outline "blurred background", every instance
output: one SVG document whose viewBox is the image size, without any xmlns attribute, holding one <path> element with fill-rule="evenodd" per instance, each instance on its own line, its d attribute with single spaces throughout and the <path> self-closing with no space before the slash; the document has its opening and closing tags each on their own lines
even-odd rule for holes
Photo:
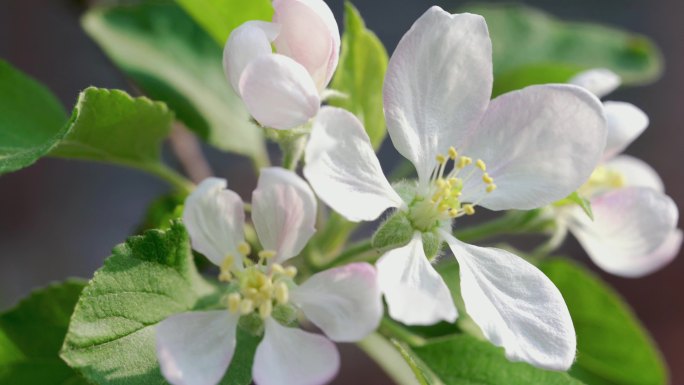
<svg viewBox="0 0 684 385">
<path fill-rule="evenodd" d="M 67 277 L 90 277 L 108 255 L 110 250 L 134 231 L 150 201 L 169 189 L 164 183 L 137 171 L 111 166 L 45 158 L 33 166 L 0 178 L 0 309 L 11 306 L 33 289 Z M 665 181 L 669 195 L 684 209 L 684 184 L 679 156 L 684 149 L 684 29 L 680 18 L 684 15 L 684 2 L 680 0 L 529 0 L 523 2 L 551 13 L 563 19 L 604 23 L 649 36 L 661 49 L 665 57 L 665 74 L 659 81 L 651 85 L 618 90 L 609 99 L 629 101 L 641 107 L 651 118 L 650 128 L 627 152 L 646 161 L 654 167 Z M 67 110 L 71 110 L 79 91 L 90 85 L 135 91 L 115 67 L 81 29 L 79 19 L 85 4 L 64 0 L 1 0 L 0 5 L 0 57 L 44 83 L 60 98 Z M 681 296 L 684 291 L 684 260 L 681 256 L 665 269 L 642 279 L 621 279 L 603 273 L 594 267 L 574 241 L 569 239 L 564 247 L 566 251 L 595 270 L 624 296 L 658 343 L 670 367 L 672 384 L 684 384 L 684 308 Z M 355 3 L 370 29 L 376 32 L 391 53 L 400 38 L 418 16 L 434 3 L 452 11 L 465 4 L 458 1 L 398 0 L 359 1 Z M 352 346 L 343 346 L 343 372 L 334 384 L 366 383 L 391 384 L 377 367 Z M 245 182 L 234 186 L 246 198 L 255 184 L 248 160 L 206 148 L 216 175 Z M 384 167 L 391 167 L 399 155 L 389 146 L 384 146 L 381 157 Z M 343 0 L 327 0 L 341 26 Z"/>
</svg>

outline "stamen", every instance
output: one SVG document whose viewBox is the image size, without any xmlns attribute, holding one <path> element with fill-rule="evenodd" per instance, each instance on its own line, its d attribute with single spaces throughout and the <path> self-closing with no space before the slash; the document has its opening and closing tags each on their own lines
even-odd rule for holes
<svg viewBox="0 0 684 385">
<path fill-rule="evenodd" d="M 275 289 L 275 297 L 278 303 L 280 304 L 284 304 L 288 302 L 289 300 L 289 290 L 287 286 L 284 282 L 281 281 L 276 284 Z"/>
<path fill-rule="evenodd" d="M 259 258 L 263 260 L 267 260 L 272 258 L 275 257 L 276 253 L 276 251 L 270 250 L 263 250 L 258 253 Z"/>
<path fill-rule="evenodd" d="M 484 172 L 486 172 L 486 166 L 485 162 L 480 159 L 479 158 L 476 162 L 476 166 L 481 170 Z"/>
<path fill-rule="evenodd" d="M 238 246 L 238 252 L 244 256 L 248 256 L 251 252 L 251 247 L 248 243 L 244 242 L 241 242 Z"/>
<path fill-rule="evenodd" d="M 228 308 L 231 313 L 237 313 L 240 309 L 240 304 L 242 299 L 239 293 L 232 293 L 228 295 Z"/>
<path fill-rule="evenodd" d="M 485 172 L 482 177 L 482 181 L 487 184 L 492 184 L 494 180 L 490 177 L 488 173 Z"/>
<path fill-rule="evenodd" d="M 289 266 L 286 268 L 284 274 L 290 278 L 294 278 L 297 274 L 297 268 L 293 266 Z"/>
<path fill-rule="evenodd" d="M 272 304 L 270 300 L 263 303 L 259 306 L 259 314 L 262 319 L 266 319 L 266 318 L 270 317 L 273 309 Z"/>
<path fill-rule="evenodd" d="M 448 151 L 448 155 L 451 160 L 455 160 L 458 156 L 458 153 L 454 147 L 452 147 L 454 146 L 450 147 Z"/>
<path fill-rule="evenodd" d="M 240 306 L 240 313 L 244 315 L 251 313 L 254 309 L 254 304 L 252 300 L 248 299 L 245 299 L 241 301 Z"/>
<path fill-rule="evenodd" d="M 496 185 L 492 183 L 493 184 L 489 184 L 486 189 L 486 192 L 489 193 L 493 192 L 497 187 Z"/>
<path fill-rule="evenodd" d="M 473 215 L 475 212 L 474 205 L 470 204 L 467 204 L 463 205 L 463 210 L 466 215 Z"/>
</svg>

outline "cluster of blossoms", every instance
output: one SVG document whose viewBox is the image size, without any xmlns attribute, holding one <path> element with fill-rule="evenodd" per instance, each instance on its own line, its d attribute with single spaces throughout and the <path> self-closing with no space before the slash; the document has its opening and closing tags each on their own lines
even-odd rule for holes
<svg viewBox="0 0 684 385">
<path fill-rule="evenodd" d="M 676 228 L 677 208 L 662 192 L 662 184 L 653 171 L 635 159 L 616 155 L 646 127 L 647 118 L 630 105 L 600 101 L 609 75 L 593 72 L 577 77 L 572 84 L 537 85 L 491 99 L 493 78 L 491 43 L 484 18 L 470 14 L 450 14 L 437 7 L 430 8 L 403 37 L 390 60 L 384 84 L 384 107 L 389 134 L 396 149 L 416 167 L 418 179 L 391 184 L 385 177 L 362 123 L 350 111 L 320 106 L 338 62 L 340 39 L 334 16 L 322 0 L 274 0 L 274 22 L 249 21 L 232 32 L 226 45 L 223 60 L 227 77 L 256 121 L 266 128 L 284 129 L 311 126 L 305 153 L 304 180 L 293 172 L 278 168 L 263 169 L 251 201 L 251 219 L 258 237 L 258 252 L 244 240 L 245 215 L 242 200 L 219 179 L 207 179 L 187 198 L 183 218 L 194 248 L 220 268 L 219 280 L 227 287 L 223 309 L 175 315 L 162 322 L 157 330 L 158 355 L 163 374 L 172 384 L 211 385 L 220 382 L 234 355 L 238 324 L 263 337 L 256 351 L 252 373 L 256 384 L 324 384 L 338 371 L 339 355 L 329 339 L 296 328 L 301 313 L 334 342 L 359 341 L 376 329 L 383 314 L 383 296 L 390 316 L 406 325 L 430 325 L 441 321 L 454 322 L 459 315 L 448 287 L 432 265 L 445 243 L 459 264 L 461 292 L 467 312 L 490 342 L 504 348 L 507 358 L 554 370 L 567 370 L 575 359 L 576 339 L 571 317 L 560 292 L 539 269 L 509 251 L 466 244 L 452 235 L 452 227 L 482 208 L 496 211 L 543 209 L 558 222 L 559 233 L 571 230 L 599 265 L 616 274 L 633 276 L 651 272 L 674 257 L 683 237 Z M 300 253 L 315 231 L 317 200 L 313 194 L 350 221 L 373 221 L 391 209 L 385 224 L 396 237 L 386 244 L 375 266 L 362 262 L 322 271 L 299 283 L 296 268 L 283 264 Z M 563 199 L 577 190 L 591 201 L 595 217 L 593 222 L 576 206 Z"/>
</svg>

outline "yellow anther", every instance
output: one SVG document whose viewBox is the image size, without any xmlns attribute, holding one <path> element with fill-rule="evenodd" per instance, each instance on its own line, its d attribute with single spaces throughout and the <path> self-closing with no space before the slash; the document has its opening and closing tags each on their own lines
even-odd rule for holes
<svg viewBox="0 0 684 385">
<path fill-rule="evenodd" d="M 258 255 L 260 259 L 264 259 L 266 260 L 275 257 L 276 253 L 275 251 L 271 250 L 263 250 L 259 252 Z"/>
<path fill-rule="evenodd" d="M 241 242 L 238 246 L 238 252 L 244 256 L 248 256 L 251 252 L 251 248 L 249 244 L 245 242 Z"/>
<path fill-rule="evenodd" d="M 473 205 L 471 204 L 465 204 L 464 206 L 463 204 L 463 209 L 466 215 L 472 215 L 475 213 L 475 209 Z"/>
<path fill-rule="evenodd" d="M 450 159 L 454 160 L 458 157 L 458 153 L 454 147 L 450 147 L 448 151 L 448 155 Z"/>
<path fill-rule="evenodd" d="M 261 286 L 259 289 L 259 290 L 262 294 L 266 294 L 270 296 L 270 294 L 273 288 L 272 282 L 270 280 L 266 280 Z"/>
<path fill-rule="evenodd" d="M 297 268 L 293 266 L 287 266 L 289 267 L 285 268 L 284 274 L 290 278 L 294 278 L 297 274 Z"/>
<path fill-rule="evenodd" d="M 458 210 L 453 209 L 449 211 L 449 217 L 452 218 L 456 218 L 458 215 Z"/>
<path fill-rule="evenodd" d="M 483 171 L 486 171 L 486 166 L 485 162 L 480 159 L 479 158 L 476 162 L 476 166 Z"/>
<path fill-rule="evenodd" d="M 228 295 L 228 308 L 231 313 L 237 313 L 240 309 L 241 299 L 242 301 L 240 294 L 238 293 L 232 293 Z"/>
<path fill-rule="evenodd" d="M 266 318 L 270 317 L 273 309 L 271 301 L 266 301 L 259 306 L 259 314 L 262 319 L 266 319 Z"/>
<path fill-rule="evenodd" d="M 487 184 L 492 184 L 494 182 L 493 178 L 490 177 L 488 173 L 484 173 L 482 177 L 482 181 Z"/>
<path fill-rule="evenodd" d="M 220 282 L 229 282 L 233 278 L 232 274 L 228 271 L 221 271 L 218 278 Z"/>
<path fill-rule="evenodd" d="M 436 160 L 440 165 L 446 163 L 446 157 L 444 155 L 440 154 L 436 156 Z"/>
<path fill-rule="evenodd" d="M 234 257 L 231 255 L 227 255 L 222 262 L 220 268 L 223 271 L 228 271 L 232 270 L 234 263 Z"/>
<path fill-rule="evenodd" d="M 254 309 L 254 303 L 252 300 L 248 299 L 243 299 L 240 303 L 240 313 L 244 315 L 251 313 Z"/>
<path fill-rule="evenodd" d="M 286 284 L 286 283 L 281 281 L 281 282 L 276 283 L 275 290 L 275 297 L 278 303 L 281 304 L 286 304 L 289 300 L 289 289 Z"/>
<path fill-rule="evenodd" d="M 243 290 L 245 296 L 252 298 L 256 297 L 259 293 L 259 292 L 256 288 L 252 287 L 248 287 Z"/>
<path fill-rule="evenodd" d="M 460 184 L 460 180 L 458 178 L 454 177 L 448 179 L 448 183 L 450 187 L 455 187 L 459 185 Z"/>
<path fill-rule="evenodd" d="M 486 192 L 489 193 L 493 192 L 497 187 L 496 185 L 492 183 L 493 184 L 489 184 L 486 188 Z"/>
<path fill-rule="evenodd" d="M 274 275 L 283 274 L 285 273 L 285 271 L 282 265 L 276 263 L 271 266 L 271 270 Z"/>
<path fill-rule="evenodd" d="M 462 169 L 471 164 L 472 163 L 472 159 L 468 157 L 464 156 L 461 156 L 459 159 L 457 166 L 457 168 Z"/>
</svg>

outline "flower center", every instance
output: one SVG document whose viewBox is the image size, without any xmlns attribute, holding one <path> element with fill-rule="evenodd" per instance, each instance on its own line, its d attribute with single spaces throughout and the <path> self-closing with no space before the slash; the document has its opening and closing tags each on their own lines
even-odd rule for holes
<svg viewBox="0 0 684 385">
<path fill-rule="evenodd" d="M 279 264 L 268 265 L 268 261 L 276 255 L 275 251 L 269 250 L 264 250 L 258 253 L 259 260 L 255 263 L 245 257 L 250 254 L 249 244 L 244 243 L 239 246 L 238 251 L 246 258 L 243 258 L 247 266 L 242 270 L 235 268 L 233 256 L 227 256 L 221 266 L 221 272 L 219 276 L 219 280 L 233 284 L 239 289 L 226 297 L 226 304 L 230 312 L 245 315 L 257 312 L 262 319 L 270 317 L 275 305 L 286 305 L 289 301 L 289 287 L 298 270 L 293 266 L 285 267 Z"/>
<path fill-rule="evenodd" d="M 590 197 L 606 191 L 624 187 L 626 182 L 624 176 L 619 172 L 615 170 L 612 170 L 600 164 L 593 172 L 587 182 L 578 189 L 578 193 L 582 196 L 586 197 Z"/>
<path fill-rule="evenodd" d="M 429 231 L 447 221 L 466 215 L 471 215 L 475 214 L 475 208 L 484 195 L 497 189 L 493 178 L 487 173 L 485 162 L 479 159 L 474 162 L 472 158 L 465 156 L 460 156 L 454 147 L 450 147 L 447 155 L 437 155 L 436 160 L 437 164 L 433 170 L 430 180 L 429 187 L 425 193 L 418 193 L 409 207 L 409 217 L 416 228 L 422 231 Z M 476 173 L 480 176 L 485 186 L 482 196 L 472 202 L 463 202 L 461 198 L 463 187 Z M 447 172 L 447 168 L 451 169 Z"/>
</svg>

